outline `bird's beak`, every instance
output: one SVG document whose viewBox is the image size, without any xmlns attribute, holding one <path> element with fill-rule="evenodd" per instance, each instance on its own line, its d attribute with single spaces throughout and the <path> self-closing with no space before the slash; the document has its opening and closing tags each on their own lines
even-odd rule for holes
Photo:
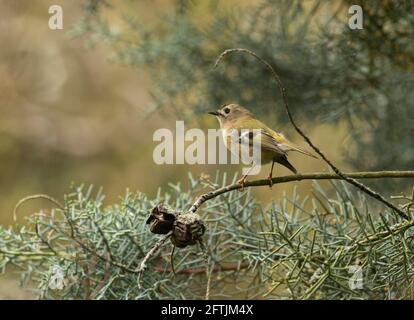
<svg viewBox="0 0 414 320">
<path fill-rule="evenodd" d="M 215 116 L 222 116 L 220 115 L 222 114 L 217 111 L 212 111 L 207 113 Z"/>
</svg>

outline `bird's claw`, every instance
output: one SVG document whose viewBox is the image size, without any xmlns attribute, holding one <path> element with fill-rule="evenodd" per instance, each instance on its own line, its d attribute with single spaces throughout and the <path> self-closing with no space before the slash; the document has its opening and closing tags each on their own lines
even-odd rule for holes
<svg viewBox="0 0 414 320">
<path fill-rule="evenodd" d="M 272 189 L 273 183 L 272 179 L 273 179 L 271 175 L 270 174 L 267 178 L 269 181 L 269 188 Z"/>
<path fill-rule="evenodd" d="M 244 191 L 246 177 L 243 177 L 237 181 L 240 185 L 241 186 L 239 190 L 240 191 Z"/>
</svg>

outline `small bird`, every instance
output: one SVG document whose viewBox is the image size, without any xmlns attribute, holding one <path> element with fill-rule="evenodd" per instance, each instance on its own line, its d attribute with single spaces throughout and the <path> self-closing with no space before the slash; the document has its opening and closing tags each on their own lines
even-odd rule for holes
<svg viewBox="0 0 414 320">
<path fill-rule="evenodd" d="M 274 164 L 276 162 L 286 167 L 296 174 L 297 170 L 287 159 L 287 153 L 290 151 L 296 151 L 311 157 L 316 158 L 313 154 L 289 141 L 284 135 L 273 130 L 254 117 L 252 113 L 243 107 L 236 104 L 223 105 L 218 111 L 209 112 L 209 114 L 216 116 L 223 132 L 223 139 L 227 149 L 231 150 L 231 143 L 232 139 L 229 132 L 236 130 L 240 133 L 243 129 L 249 132 L 249 142 L 258 137 L 252 134 L 255 129 L 260 132 L 261 154 L 261 164 L 272 162 L 271 169 L 268 178 L 270 188 L 272 185 L 272 179 Z M 245 174 L 238 182 L 244 187 L 247 174 Z M 241 138 L 239 135 L 239 143 L 241 143 Z M 254 167 L 257 163 L 253 163 L 252 168 Z"/>
</svg>

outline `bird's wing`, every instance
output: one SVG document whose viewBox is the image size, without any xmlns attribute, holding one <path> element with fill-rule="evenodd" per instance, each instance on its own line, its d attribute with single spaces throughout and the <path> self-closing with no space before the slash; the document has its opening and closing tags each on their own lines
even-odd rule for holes
<svg viewBox="0 0 414 320">
<path fill-rule="evenodd" d="M 281 147 L 275 139 L 266 130 L 262 129 L 258 131 L 251 131 L 245 132 L 241 134 L 239 139 L 239 143 L 242 143 L 248 139 L 249 143 L 252 144 L 252 142 L 259 142 L 262 149 L 271 151 L 282 155 L 286 155 L 286 153 Z"/>
<path fill-rule="evenodd" d="M 272 136 L 279 144 L 284 151 L 296 151 L 309 156 L 317 159 L 317 157 L 305 149 L 296 145 L 288 140 L 283 134 L 275 132 L 276 131 L 271 130 L 272 132 L 270 133 Z"/>
<path fill-rule="evenodd" d="M 238 130 L 245 128 L 254 129 L 260 129 L 260 134 L 255 136 L 253 135 L 249 136 L 249 139 L 254 139 L 260 137 L 261 141 L 262 148 L 268 150 L 284 155 L 289 151 L 296 151 L 314 158 L 318 158 L 308 151 L 294 144 L 284 137 L 284 135 L 276 132 L 258 120 L 250 117 L 249 119 L 245 119 L 233 125 Z"/>
</svg>

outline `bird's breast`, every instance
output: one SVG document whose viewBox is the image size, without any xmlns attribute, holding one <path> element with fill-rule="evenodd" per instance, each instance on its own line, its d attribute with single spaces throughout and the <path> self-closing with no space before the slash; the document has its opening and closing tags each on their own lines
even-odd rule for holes
<svg viewBox="0 0 414 320">
<path fill-rule="evenodd" d="M 275 154 L 261 148 L 258 151 L 257 149 L 253 150 L 253 148 L 250 143 L 247 149 L 245 144 L 243 148 L 241 143 L 239 143 L 239 135 L 236 134 L 237 132 L 240 133 L 240 131 L 232 131 L 236 129 L 223 129 L 222 132 L 223 140 L 226 147 L 231 153 L 235 155 L 239 158 L 246 159 L 254 159 L 255 162 L 264 164 L 270 162 L 274 158 Z M 234 142 L 235 146 L 231 146 Z"/>
</svg>

